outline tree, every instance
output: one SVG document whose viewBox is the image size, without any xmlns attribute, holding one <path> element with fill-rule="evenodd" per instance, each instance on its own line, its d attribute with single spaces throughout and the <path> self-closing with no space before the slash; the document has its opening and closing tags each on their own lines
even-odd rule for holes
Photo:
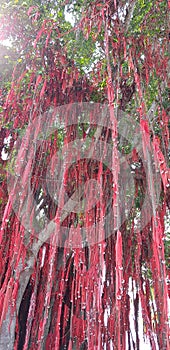
<svg viewBox="0 0 170 350">
<path fill-rule="evenodd" d="M 1 157 L 1 268 L 1 335 L 0 340 L 1 348 L 28 349 L 139 349 L 141 340 L 139 318 L 141 312 L 144 331 L 149 339 L 151 348 L 168 349 L 167 289 L 168 257 L 166 263 L 168 231 L 168 215 L 170 207 L 170 178 L 168 158 L 169 141 L 168 106 L 169 93 L 168 76 L 168 10 L 166 1 L 154 1 L 135 0 L 127 2 L 123 1 L 53 2 L 45 1 L 31 2 L 9 1 L 1 9 L 3 18 L 1 32 L 4 38 L 10 37 L 14 48 L 17 43 L 15 68 L 11 80 L 9 64 L 8 87 L 3 81 L 1 93 L 2 97 L 1 150 L 6 153 L 6 157 Z M 134 340 L 129 315 L 132 309 L 130 303 L 134 309 Z M 75 19 L 74 26 L 65 19 L 66 9 Z M 132 285 L 132 293 L 128 292 Z"/>
</svg>

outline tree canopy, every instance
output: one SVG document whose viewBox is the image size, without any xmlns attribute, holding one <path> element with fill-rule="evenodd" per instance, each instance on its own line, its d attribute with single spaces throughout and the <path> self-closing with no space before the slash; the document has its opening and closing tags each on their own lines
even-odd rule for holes
<svg viewBox="0 0 170 350">
<path fill-rule="evenodd" d="M 140 349 L 142 345 L 141 333 L 149 340 L 151 349 L 168 349 L 168 290 L 169 260 L 168 249 L 170 225 L 169 219 L 170 209 L 169 114 L 169 40 L 170 24 L 167 1 L 124 0 L 106 1 L 28 1 L 12 0 L 0 4 L 0 37 L 2 41 L 0 59 L 1 72 L 0 105 L 1 120 L 0 127 L 1 166 L 0 183 L 1 242 L 0 259 L 0 347 L 14 349 Z M 4 40 L 10 43 L 6 47 Z"/>
</svg>

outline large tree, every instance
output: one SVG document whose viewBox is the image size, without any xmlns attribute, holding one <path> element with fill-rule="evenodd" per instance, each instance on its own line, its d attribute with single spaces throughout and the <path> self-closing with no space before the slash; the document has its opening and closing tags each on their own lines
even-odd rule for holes
<svg viewBox="0 0 170 350">
<path fill-rule="evenodd" d="M 6 67 L 6 75 L 2 71 L 1 102 L 1 129 L 0 133 L 1 159 L 1 181 L 0 194 L 1 198 L 0 305 L 0 349 L 100 349 L 140 349 L 140 335 L 145 333 L 152 349 L 168 349 L 167 281 L 168 269 L 168 253 L 167 248 L 169 224 L 170 197 L 169 144 L 169 84 L 168 40 L 169 36 L 169 18 L 167 2 L 138 0 L 126 1 L 34 1 L 24 2 L 14 0 L 1 5 L 1 39 L 11 39 L 12 48 L 4 49 L 2 67 Z M 71 24 L 66 18 L 72 18 Z"/>
</svg>

